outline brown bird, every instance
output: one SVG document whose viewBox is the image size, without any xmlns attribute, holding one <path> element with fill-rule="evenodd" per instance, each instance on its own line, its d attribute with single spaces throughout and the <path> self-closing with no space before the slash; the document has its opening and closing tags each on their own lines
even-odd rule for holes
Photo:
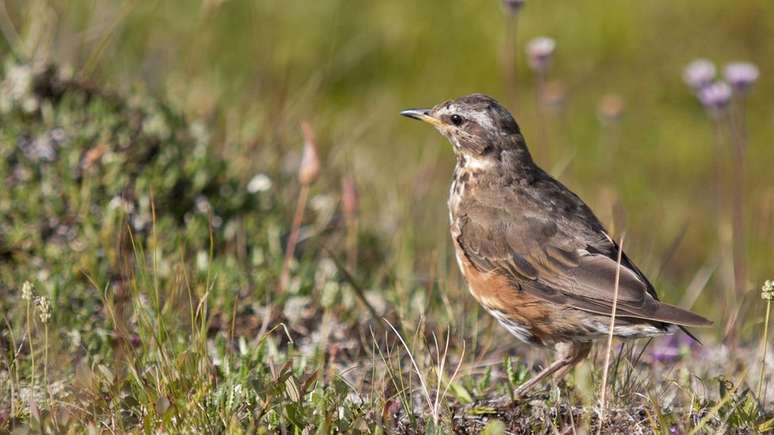
<svg viewBox="0 0 774 435">
<path fill-rule="evenodd" d="M 441 103 L 430 109 L 404 110 L 402 115 L 429 123 L 451 142 L 457 160 L 449 195 L 450 228 L 458 264 L 474 298 L 512 334 L 526 343 L 557 348 L 560 358 L 515 390 L 518 398 L 550 374 L 559 378 L 589 354 L 593 340 L 608 336 L 611 319 L 619 248 L 587 205 L 575 194 L 535 164 L 519 127 L 509 112 L 488 95 L 474 94 Z M 684 327 L 712 325 L 711 321 L 691 312 L 659 301 L 654 287 L 626 254 L 621 254 L 617 303 L 613 335 L 625 338 L 647 337 L 671 333 L 677 326 L 690 335 Z"/>
</svg>

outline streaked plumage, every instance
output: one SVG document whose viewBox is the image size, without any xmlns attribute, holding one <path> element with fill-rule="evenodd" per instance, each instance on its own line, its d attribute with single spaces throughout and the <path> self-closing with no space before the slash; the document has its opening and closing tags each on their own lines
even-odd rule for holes
<svg viewBox="0 0 774 435">
<path fill-rule="evenodd" d="M 522 387 L 521 394 L 542 378 L 554 372 L 561 374 L 588 354 L 592 340 L 608 335 L 619 249 L 587 205 L 576 195 L 536 165 L 532 159 L 520 130 L 511 115 L 492 98 L 481 94 L 474 94 L 439 104 L 430 110 L 409 110 L 402 114 L 431 123 L 452 143 L 457 159 L 449 200 L 450 226 L 459 266 L 474 297 L 513 335 L 528 343 L 546 346 L 555 344 L 562 355 L 559 360 Z M 711 322 L 689 311 L 660 302 L 652 285 L 626 254 L 622 254 L 614 335 L 630 338 L 658 335 L 670 332 L 673 326 L 707 326 Z"/>
</svg>

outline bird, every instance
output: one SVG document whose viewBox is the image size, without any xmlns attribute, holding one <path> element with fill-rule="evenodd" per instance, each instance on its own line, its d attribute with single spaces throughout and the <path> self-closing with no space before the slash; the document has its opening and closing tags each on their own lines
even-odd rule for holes
<svg viewBox="0 0 774 435">
<path fill-rule="evenodd" d="M 524 343 L 555 349 L 558 355 L 556 360 L 516 389 L 513 396 L 520 399 L 549 375 L 560 380 L 573 367 L 588 356 L 594 341 L 609 336 L 611 319 L 614 315 L 613 335 L 622 338 L 642 338 L 674 333 L 679 328 L 696 339 L 686 328 L 713 325 L 711 321 L 695 313 L 660 301 L 654 287 L 645 275 L 621 249 L 589 207 L 581 198 L 538 166 L 531 156 L 520 128 L 511 113 L 490 96 L 477 93 L 445 101 L 429 109 L 408 109 L 399 114 L 431 124 L 451 143 L 456 159 L 448 200 L 450 231 L 457 263 L 472 296 L 509 332 Z"/>
</svg>

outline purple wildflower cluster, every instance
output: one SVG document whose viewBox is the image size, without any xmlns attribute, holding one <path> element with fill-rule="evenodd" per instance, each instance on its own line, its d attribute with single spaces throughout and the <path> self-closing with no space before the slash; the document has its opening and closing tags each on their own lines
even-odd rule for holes
<svg viewBox="0 0 774 435">
<path fill-rule="evenodd" d="M 683 79 L 694 91 L 699 101 L 712 116 L 720 116 L 731 101 L 734 95 L 744 96 L 759 77 L 759 70 L 754 64 L 747 62 L 736 62 L 727 64 L 723 71 L 725 80 L 716 79 L 717 70 L 714 64 L 706 59 L 696 59 L 687 65 L 683 72 Z"/>
</svg>

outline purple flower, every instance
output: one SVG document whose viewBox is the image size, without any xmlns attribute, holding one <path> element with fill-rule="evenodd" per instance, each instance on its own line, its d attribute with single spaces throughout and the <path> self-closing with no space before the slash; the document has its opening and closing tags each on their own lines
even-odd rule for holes
<svg viewBox="0 0 774 435">
<path fill-rule="evenodd" d="M 530 40 L 527 45 L 527 51 L 529 66 L 534 70 L 540 72 L 545 72 L 550 64 L 555 48 L 555 42 L 552 38 L 540 36 Z"/>
<path fill-rule="evenodd" d="M 722 81 L 717 81 L 706 86 L 699 90 L 698 95 L 699 100 L 704 107 L 713 114 L 719 114 L 730 103 L 732 94 L 731 87 L 726 83 Z"/>
<path fill-rule="evenodd" d="M 756 65 L 746 62 L 736 62 L 726 65 L 724 71 L 724 76 L 735 92 L 743 93 L 747 91 L 757 80 L 759 76 L 759 71 Z"/>
<path fill-rule="evenodd" d="M 661 338 L 656 340 L 650 350 L 650 356 L 655 361 L 665 363 L 672 363 L 682 358 L 696 348 L 696 344 L 687 334 L 677 333 L 676 334 Z"/>
<path fill-rule="evenodd" d="M 713 63 L 706 59 L 696 59 L 686 66 L 683 72 L 683 81 L 696 90 L 699 90 L 711 84 L 714 79 L 716 73 L 716 69 Z"/>
<path fill-rule="evenodd" d="M 512 15 L 516 15 L 523 7 L 525 3 L 525 0 L 503 0 L 503 5 L 508 12 Z"/>
</svg>

